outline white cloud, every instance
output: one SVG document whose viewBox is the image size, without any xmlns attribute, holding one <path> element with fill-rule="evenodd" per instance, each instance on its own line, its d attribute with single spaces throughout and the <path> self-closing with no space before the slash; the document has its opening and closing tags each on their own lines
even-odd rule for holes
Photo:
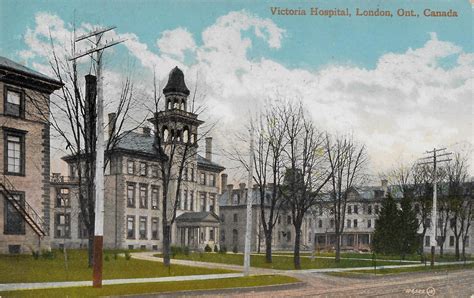
<svg viewBox="0 0 474 298">
<path fill-rule="evenodd" d="M 192 35 L 187 29 L 179 27 L 173 30 L 167 30 L 162 32 L 161 38 L 157 40 L 157 45 L 161 53 L 177 57 L 180 61 L 184 61 L 185 51 L 195 51 L 196 45 Z"/>
<path fill-rule="evenodd" d="M 156 71 L 160 79 L 166 79 L 169 71 L 176 65 L 183 69 L 190 90 L 197 82 L 200 94 L 205 94 L 206 117 L 221 120 L 213 133 L 218 149 L 228 145 L 233 131 L 243 130 L 250 110 L 263 105 L 265 101 L 280 98 L 302 99 L 318 125 L 323 129 L 338 133 L 351 132 L 368 146 L 374 172 L 378 172 L 392 165 L 398 156 L 407 155 L 413 159 L 430 147 L 441 145 L 449 145 L 472 137 L 472 73 L 474 56 L 451 42 L 439 40 L 435 33 L 427 34 L 427 41 L 422 47 L 395 53 L 387 53 L 378 58 L 375 69 L 368 69 L 347 65 L 328 65 L 323 69 L 316 71 L 287 67 L 276 61 L 264 57 L 259 60 L 252 60 L 247 57 L 254 38 L 262 39 L 270 49 L 279 49 L 284 43 L 285 30 L 268 19 L 262 19 L 243 10 L 223 15 L 202 32 L 202 44 L 197 44 L 186 28 L 179 27 L 162 32 L 157 42 L 159 53 L 155 53 L 133 33 L 111 33 L 115 36 L 127 38 L 126 46 L 130 54 L 141 63 L 138 67 Z M 67 38 L 71 31 L 58 17 L 46 14 L 38 14 L 36 28 L 27 31 L 25 41 L 29 47 L 22 57 L 48 56 L 43 39 L 49 34 L 45 24 L 53 24 L 52 33 L 56 39 Z M 450 68 L 442 68 L 439 60 L 447 57 L 458 57 Z M 186 65 L 183 60 L 187 51 L 195 55 L 193 65 Z M 84 31 L 88 28 L 83 25 L 78 29 Z"/>
</svg>

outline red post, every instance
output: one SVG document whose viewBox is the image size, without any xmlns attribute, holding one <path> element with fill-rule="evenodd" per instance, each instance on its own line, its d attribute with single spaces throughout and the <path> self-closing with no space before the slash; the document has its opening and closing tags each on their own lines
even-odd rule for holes
<svg viewBox="0 0 474 298">
<path fill-rule="evenodd" d="M 94 236 L 93 258 L 93 287 L 96 288 L 101 288 L 102 286 L 102 278 L 103 260 L 102 256 L 103 252 L 103 236 Z"/>
</svg>

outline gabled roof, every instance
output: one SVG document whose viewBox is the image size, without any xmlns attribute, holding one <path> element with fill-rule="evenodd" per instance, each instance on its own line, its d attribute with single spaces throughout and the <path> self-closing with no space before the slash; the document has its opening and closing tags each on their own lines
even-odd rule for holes
<svg viewBox="0 0 474 298">
<path fill-rule="evenodd" d="M 212 212 L 187 212 L 178 216 L 176 219 L 177 222 L 214 222 L 218 223 L 220 221 L 218 216 Z"/>
</svg>

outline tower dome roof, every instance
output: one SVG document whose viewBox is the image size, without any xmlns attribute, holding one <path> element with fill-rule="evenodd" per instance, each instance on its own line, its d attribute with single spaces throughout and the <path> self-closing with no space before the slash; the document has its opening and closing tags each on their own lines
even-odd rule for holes
<svg viewBox="0 0 474 298">
<path fill-rule="evenodd" d="M 171 92 L 180 92 L 185 94 L 189 96 L 190 92 L 185 83 L 184 78 L 184 74 L 177 66 L 171 70 L 167 84 L 163 90 L 164 94 Z"/>
</svg>

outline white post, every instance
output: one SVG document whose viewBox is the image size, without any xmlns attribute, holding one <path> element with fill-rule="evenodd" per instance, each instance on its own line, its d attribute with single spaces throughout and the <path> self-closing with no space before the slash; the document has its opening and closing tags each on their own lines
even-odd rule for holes
<svg viewBox="0 0 474 298">
<path fill-rule="evenodd" d="M 436 241 L 437 219 L 437 160 L 436 149 L 434 149 L 433 157 L 434 159 L 434 163 L 433 170 L 434 168 L 433 179 L 433 196 L 432 209 L 432 213 L 431 217 L 432 223 L 431 243 L 431 264 L 432 268 L 434 265 L 434 261 L 435 249 L 437 244 Z"/>
<path fill-rule="evenodd" d="M 250 133 L 250 150 L 248 179 L 247 202 L 246 232 L 245 237 L 244 263 L 244 276 L 248 276 L 250 272 L 250 258 L 251 244 L 252 214 L 253 192 L 252 186 L 253 178 L 253 160 L 254 150 L 253 146 L 254 138 L 253 124 L 251 124 Z"/>
<path fill-rule="evenodd" d="M 94 244 L 94 277 L 93 281 L 94 287 L 102 287 L 102 258 L 103 240 L 104 218 L 104 138 L 103 115 L 103 90 L 102 67 L 102 51 L 97 51 L 97 102 L 96 109 L 97 113 L 96 124 L 96 132 L 97 136 L 96 147 L 95 178 L 95 209 Z M 96 35 L 97 46 L 99 46 L 101 35 Z"/>
</svg>

